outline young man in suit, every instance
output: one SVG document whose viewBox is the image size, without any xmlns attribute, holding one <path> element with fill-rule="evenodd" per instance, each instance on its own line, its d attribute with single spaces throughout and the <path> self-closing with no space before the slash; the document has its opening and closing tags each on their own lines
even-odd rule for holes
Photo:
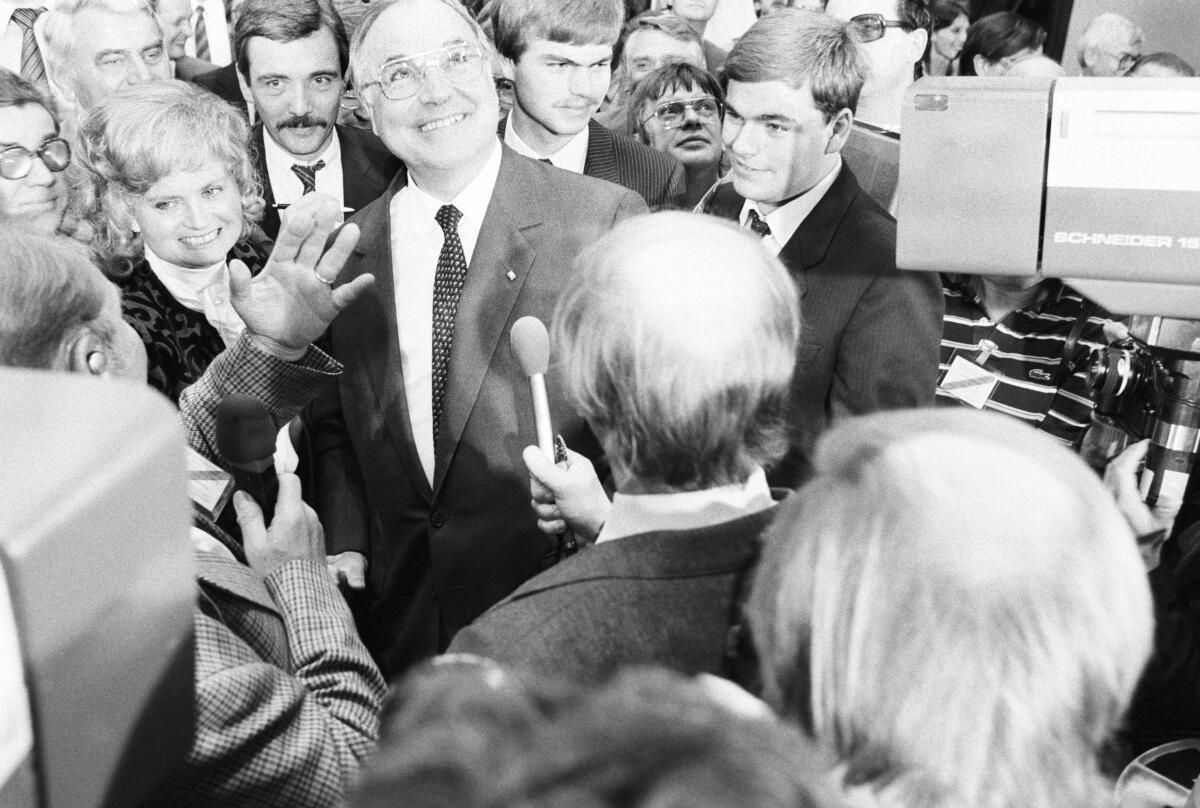
<svg viewBox="0 0 1200 808">
<path fill-rule="evenodd" d="M 726 62 L 727 88 L 723 140 L 732 162 L 731 181 L 715 189 L 703 209 L 750 227 L 787 266 L 799 288 L 806 318 L 804 339 L 798 355 L 790 411 L 792 448 L 773 474 L 773 483 L 793 487 L 806 474 L 807 456 L 816 437 L 836 418 L 878 410 L 933 405 L 943 306 L 937 275 L 898 271 L 895 261 L 896 221 L 861 189 L 839 154 L 851 130 L 857 98 L 868 70 L 866 60 L 848 25 L 821 13 L 786 9 L 760 20 L 737 42 Z"/>
<path fill-rule="evenodd" d="M 560 168 L 617 183 L 638 192 L 652 209 L 682 208 L 686 194 L 686 182 L 682 166 L 675 160 L 605 127 L 593 119 L 609 88 L 613 50 L 621 30 L 624 11 L 622 0 L 504 0 L 499 6 L 496 21 L 496 40 L 498 52 L 513 63 L 514 106 L 500 130 L 506 144 L 527 157 L 551 162 Z"/>
<path fill-rule="evenodd" d="M 335 566 L 349 582 L 367 584 L 359 628 L 377 660 L 389 676 L 445 648 L 454 633 L 556 558 L 557 542 L 539 532 L 529 506 L 528 477 L 519 452 L 535 435 L 528 384 L 507 344 L 513 321 L 526 314 L 548 320 L 559 295 L 569 286 L 574 256 L 619 220 L 646 210 L 644 201 L 631 191 L 528 159 L 503 146 L 496 136 L 499 104 L 489 65 L 489 40 L 457 0 L 382 0 L 363 17 L 352 46 L 353 79 L 374 129 L 405 166 L 383 196 L 353 217 L 364 233 L 347 266 L 348 277 L 370 272 L 378 279 L 376 291 L 345 312 L 326 337 L 331 352 L 348 364 L 337 395 L 317 402 L 308 415 L 320 508 Z M 590 444 L 584 422 L 566 404 L 554 374 L 547 379 L 553 427 L 569 440 Z"/>
<path fill-rule="evenodd" d="M 272 239 L 279 230 L 279 210 L 315 190 L 338 199 L 348 216 L 381 195 L 401 165 L 376 136 L 364 130 L 336 125 L 349 57 L 349 47 L 343 23 L 327 0 L 247 0 L 235 26 L 236 63 L 243 94 L 251 98 L 259 121 L 251 130 L 256 163 L 264 183 L 264 196 L 267 206 L 261 225 Z"/>
<path fill-rule="evenodd" d="M 758 538 L 775 510 L 763 467 L 780 458 L 787 445 L 784 418 L 800 329 L 796 289 L 784 267 L 748 234 L 711 218 L 688 213 L 663 213 L 624 222 L 580 256 L 577 281 L 556 312 L 553 343 L 563 352 L 563 375 L 574 383 L 568 393 L 606 450 L 617 492 L 611 504 L 583 458 L 573 457 L 568 468 L 557 468 L 531 446 L 524 456 L 535 479 L 550 492 L 539 509 L 548 530 L 560 530 L 559 518 L 593 545 L 531 580 L 457 635 L 449 650 L 479 654 L 536 673 L 586 681 L 605 678 L 624 665 L 663 665 L 685 673 L 733 674 L 727 640 L 758 549 Z"/>
</svg>

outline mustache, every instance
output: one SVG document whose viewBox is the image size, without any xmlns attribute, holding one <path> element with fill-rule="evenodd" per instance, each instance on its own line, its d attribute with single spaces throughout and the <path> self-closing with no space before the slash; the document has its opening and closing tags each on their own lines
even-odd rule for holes
<svg viewBox="0 0 1200 808">
<path fill-rule="evenodd" d="M 328 121 L 315 117 L 306 115 L 300 116 L 292 116 L 282 121 L 278 124 L 279 128 L 324 127 L 328 127 Z"/>
</svg>

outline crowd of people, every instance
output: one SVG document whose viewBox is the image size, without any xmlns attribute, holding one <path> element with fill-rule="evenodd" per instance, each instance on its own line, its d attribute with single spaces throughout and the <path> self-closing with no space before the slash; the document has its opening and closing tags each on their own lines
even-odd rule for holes
<svg viewBox="0 0 1200 808">
<path fill-rule="evenodd" d="M 1200 734 L 1182 666 L 1163 642 L 1200 652 L 1190 614 L 1149 584 L 1148 569 L 1179 584 L 1190 543 L 1159 559 L 1180 502 L 1143 504 L 1136 492 L 1143 442 L 1116 459 L 1102 481 L 1076 454 L 1093 412 L 1083 365 L 1115 318 L 1066 284 L 1034 277 L 943 275 L 896 267 L 896 194 L 857 177 L 866 145 L 900 139 L 904 94 L 919 76 L 1064 76 L 1039 24 L 1010 11 L 974 18 L 965 0 L 840 0 L 762 3 L 761 16 L 726 49 L 707 39 L 717 0 L 676 0 L 663 8 L 613 0 L 376 0 L 363 9 L 317 0 L 59 0 L 51 7 L 12 11 L 0 78 L 0 365 L 145 381 L 176 404 L 191 448 L 228 468 L 215 438 L 216 405 L 232 392 L 262 400 L 278 433 L 279 496 L 270 523 L 250 496 L 235 494 L 227 520 L 195 517 L 194 740 L 184 760 L 146 796 L 146 805 L 305 806 L 1090 806 L 1110 799 L 1111 777 L 1142 737 Z M 1088 76 L 1195 76 L 1179 55 L 1145 51 L 1143 32 L 1125 16 L 1101 14 L 1079 39 L 1078 70 Z M 558 438 L 553 458 L 538 446 L 529 380 L 508 334 L 527 315 L 550 326 L 545 408 Z M 980 369 L 993 377 L 986 395 L 964 396 L 954 379 Z"/>
</svg>

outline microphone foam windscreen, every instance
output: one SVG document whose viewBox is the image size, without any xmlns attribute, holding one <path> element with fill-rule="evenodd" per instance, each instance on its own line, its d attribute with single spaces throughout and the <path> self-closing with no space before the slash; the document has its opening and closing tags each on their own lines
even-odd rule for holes
<svg viewBox="0 0 1200 808">
<path fill-rule="evenodd" d="M 216 410 L 216 438 L 219 451 L 230 463 L 251 463 L 274 455 L 277 430 L 265 406 L 256 398 L 242 394 L 234 393 L 225 397 Z"/>
<path fill-rule="evenodd" d="M 537 317 L 525 316 L 515 322 L 510 332 L 510 339 L 513 352 L 521 366 L 524 375 L 529 376 L 547 373 L 549 358 L 549 337 L 545 326 Z"/>
</svg>

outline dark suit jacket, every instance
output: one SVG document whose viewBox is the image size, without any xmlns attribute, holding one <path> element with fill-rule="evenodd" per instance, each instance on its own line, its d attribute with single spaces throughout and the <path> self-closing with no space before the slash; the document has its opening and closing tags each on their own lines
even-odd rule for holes
<svg viewBox="0 0 1200 808">
<path fill-rule="evenodd" d="M 318 477 L 320 511 L 331 551 L 358 550 L 369 558 L 368 603 L 360 625 L 365 640 L 388 675 L 443 649 L 453 634 L 542 568 L 553 557 L 554 543 L 536 528 L 521 449 L 536 442 L 529 386 L 509 348 L 508 333 L 515 319 L 531 314 L 548 323 L 556 301 L 569 284 L 574 256 L 619 220 L 646 210 L 643 201 L 631 192 L 528 159 L 504 148 L 499 176 L 473 254 L 458 307 L 432 488 L 425 475 L 413 441 L 399 350 L 391 257 L 389 207 L 393 194 L 408 181 L 402 169 L 386 194 L 353 217 L 363 233 L 342 274 L 349 279 L 369 271 L 378 279 L 374 290 L 339 315 L 328 335 L 329 348 L 347 364 L 337 397 L 319 400 L 308 414 Z M 566 405 L 552 355 L 547 385 L 554 428 L 579 449 L 598 456 L 598 448 L 581 418 Z"/>
<path fill-rule="evenodd" d="M 232 62 L 230 64 L 209 72 L 192 77 L 187 80 L 208 90 L 224 100 L 240 111 L 245 118 L 249 118 L 248 107 L 242 95 L 237 76 L 236 63 Z"/>
<path fill-rule="evenodd" d="M 589 139 L 583 174 L 623 186 L 641 195 L 651 210 L 686 209 L 686 178 L 683 167 L 678 161 L 625 135 L 614 132 L 593 119 L 589 121 Z M 498 134 L 503 138 L 507 121 L 504 117 L 498 128 Z"/>
<path fill-rule="evenodd" d="M 808 456 L 818 435 L 837 417 L 897 408 L 933 406 L 935 396 L 943 307 L 938 276 L 934 273 L 899 271 L 895 264 L 896 221 L 860 188 L 851 170 L 845 164 L 831 187 L 778 255 L 793 276 L 801 295 L 802 334 L 792 390 L 790 412 L 791 445 L 787 456 L 768 476 L 774 486 L 794 487 L 807 475 Z M 744 201 L 729 182 L 715 193 L 706 211 L 736 221 Z"/>
<path fill-rule="evenodd" d="M 382 194 L 401 166 L 401 162 L 389 152 L 380 139 L 371 132 L 353 127 L 336 125 L 341 151 L 344 205 L 356 211 L 363 208 Z M 260 224 L 267 236 L 273 240 L 277 238 L 280 225 L 279 211 L 274 207 L 275 199 L 266 169 L 263 126 L 261 122 L 253 127 L 251 133 L 252 158 L 262 181 L 266 209 Z M 347 219 L 353 214 L 346 213 Z"/>
<path fill-rule="evenodd" d="M 687 674 L 727 675 L 727 638 L 759 549 L 759 536 L 775 512 L 770 509 L 704 529 L 645 533 L 591 546 L 527 582 L 456 636 L 449 651 L 474 653 L 535 674 L 561 676 L 580 681 L 600 680 L 626 665 L 662 665 Z"/>
</svg>

